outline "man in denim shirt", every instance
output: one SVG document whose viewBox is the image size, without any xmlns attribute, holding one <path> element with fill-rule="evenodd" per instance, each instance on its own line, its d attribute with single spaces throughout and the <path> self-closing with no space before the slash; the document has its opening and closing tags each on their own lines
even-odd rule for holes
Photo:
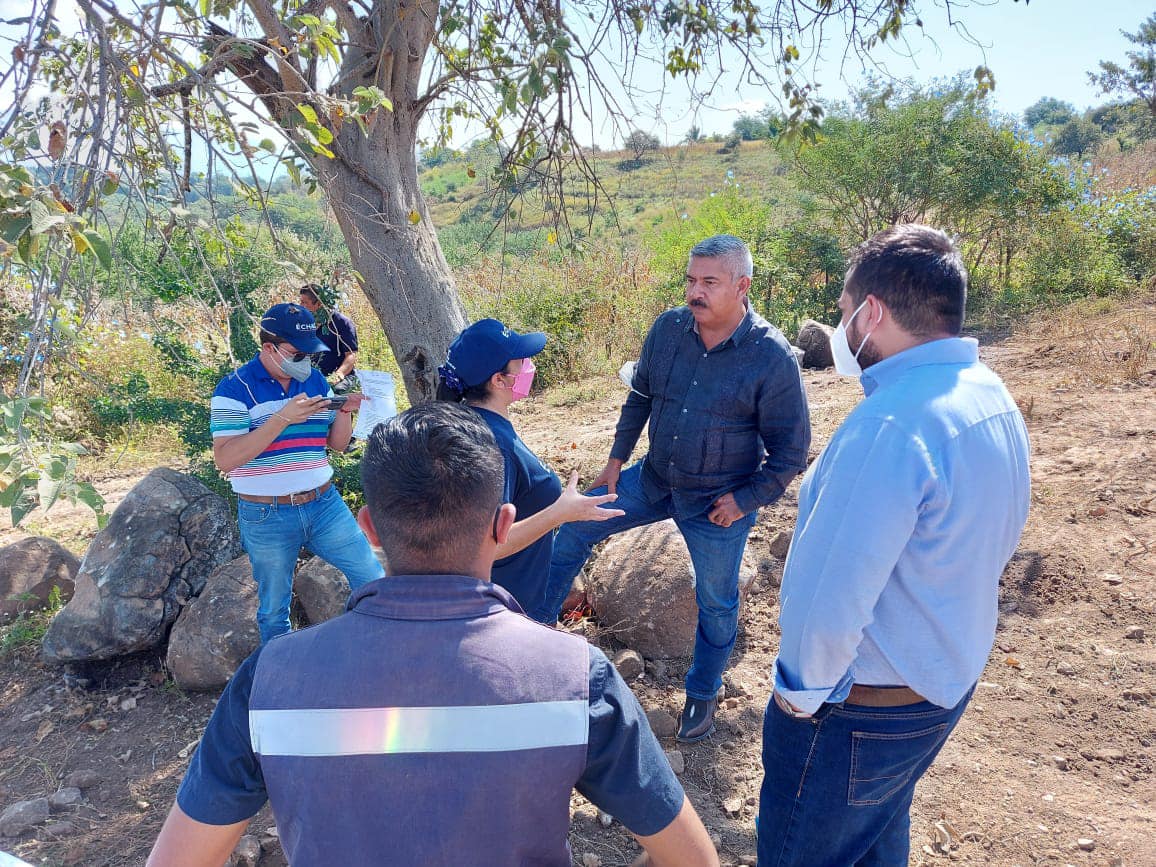
<svg viewBox="0 0 1156 867">
<path fill-rule="evenodd" d="M 686 677 L 686 699 L 678 739 L 689 743 L 711 734 L 717 694 L 737 633 L 739 601 L 738 575 L 747 537 L 759 507 L 775 503 L 792 479 L 806 467 L 811 427 L 800 372 L 787 339 L 750 307 L 747 299 L 753 268 L 751 254 L 741 239 L 719 234 L 692 248 L 686 275 L 686 305 L 661 314 L 647 336 L 621 414 L 608 464 L 595 480 L 593 494 L 616 493 L 623 516 L 605 521 L 566 524 L 556 538 L 544 605 L 532 615 L 541 622 L 554 622 L 572 583 L 597 542 L 630 528 L 673 517 L 687 544 L 694 568 L 699 615 L 693 663 Z M 649 419 L 650 453 L 623 472 L 623 468 Z"/>
</svg>

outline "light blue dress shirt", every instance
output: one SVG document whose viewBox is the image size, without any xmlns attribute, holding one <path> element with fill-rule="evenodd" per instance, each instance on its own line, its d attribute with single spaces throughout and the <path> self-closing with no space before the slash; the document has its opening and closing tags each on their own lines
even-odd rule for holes
<svg viewBox="0 0 1156 867">
<path fill-rule="evenodd" d="M 995 636 L 999 579 L 1019 540 L 1030 507 L 1029 442 L 1021 414 L 1001 380 L 978 360 L 978 342 L 969 338 L 949 338 L 918 345 L 874 364 L 860 377 L 867 398 L 853 410 L 804 477 L 799 496 L 799 515 L 781 589 L 781 639 L 774 688 L 800 710 L 812 713 L 824 703 L 844 701 L 852 684 L 907 686 L 938 706 L 954 707 L 979 678 Z"/>
</svg>

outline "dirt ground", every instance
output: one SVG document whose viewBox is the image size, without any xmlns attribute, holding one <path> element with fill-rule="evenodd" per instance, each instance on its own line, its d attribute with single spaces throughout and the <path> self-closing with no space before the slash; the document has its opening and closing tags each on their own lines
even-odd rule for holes
<svg viewBox="0 0 1156 867">
<path fill-rule="evenodd" d="M 1156 865 L 1156 349 L 1156 297 L 1126 305 L 1092 304 L 1034 321 L 1020 333 L 983 338 L 983 358 L 1003 376 L 1024 413 L 1033 441 L 1033 509 L 1020 548 L 1002 580 L 998 637 L 973 701 L 955 733 L 917 791 L 913 810 L 911 863 Z M 0 660 L 0 806 L 54 792 L 68 773 L 88 769 L 97 775 L 79 810 L 60 816 L 64 821 L 0 843 L 32 864 L 104 866 L 143 863 L 216 697 L 177 691 L 157 656 L 139 656 L 102 668 L 64 674 L 25 650 Z M 687 766 L 681 779 L 728 865 L 755 864 L 753 826 L 760 777 L 761 720 L 778 639 L 776 589 L 784 564 L 770 553 L 770 540 L 793 525 L 796 506 L 794 485 L 782 502 L 762 513 L 750 543 L 760 576 L 745 606 L 717 734 L 699 745 L 678 746 Z M 526 403 L 515 422 L 526 441 L 562 473 L 576 466 L 590 479 L 605 460 L 623 391 L 609 378 L 560 388 Z M 639 850 L 619 824 L 602 827 L 596 809 L 575 795 L 571 840 L 577 864 L 626 865 Z M 825 371 L 805 374 L 818 451 L 860 395 L 857 384 Z M 633 685 L 644 706 L 680 711 L 685 663 L 649 667 Z M 94 530 L 90 514 L 63 509 L 32 519 L 30 527 L 81 549 Z M 137 476 L 97 480 L 113 508 Z M 592 621 L 575 626 L 610 651 L 616 647 Z M 275 845 L 260 864 L 284 864 Z M 260 831 L 273 824 L 267 810 L 255 822 Z M 5 529 L 0 545 L 24 535 Z"/>
</svg>

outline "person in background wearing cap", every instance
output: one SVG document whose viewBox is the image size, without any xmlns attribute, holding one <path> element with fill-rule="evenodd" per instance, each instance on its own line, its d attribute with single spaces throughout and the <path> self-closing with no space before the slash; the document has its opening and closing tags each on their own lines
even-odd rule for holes
<svg viewBox="0 0 1156 867">
<path fill-rule="evenodd" d="M 574 523 L 564 526 L 556 540 L 544 605 L 532 617 L 553 624 L 573 581 L 597 543 L 618 532 L 672 518 L 686 542 L 693 567 L 698 615 L 693 661 L 685 679 L 686 700 L 677 739 L 693 743 L 711 735 L 721 680 L 737 637 L 740 604 L 739 573 L 749 531 L 756 521 L 758 508 L 777 502 L 795 476 L 805 470 L 810 438 L 809 414 L 799 367 L 784 336 L 755 311 L 747 299 L 754 267 L 748 247 L 737 237 L 719 234 L 692 247 L 686 271 L 685 305 L 661 314 L 645 339 L 620 416 L 608 462 L 593 484 L 592 493 L 615 492 L 625 516 L 602 524 Z M 648 422 L 650 449 L 641 461 L 622 469 Z"/>
<path fill-rule="evenodd" d="M 347 394 L 355 384 L 354 375 L 358 349 L 357 327 L 349 317 L 333 309 L 333 289 L 317 284 L 307 284 L 301 287 L 299 296 L 300 304 L 312 313 L 317 324 L 317 336 L 327 349 L 316 358 L 316 366 L 324 376 L 332 382 L 333 391 L 337 394 Z"/>
<path fill-rule="evenodd" d="M 240 536 L 258 586 L 258 623 L 262 644 L 291 630 L 289 618 L 293 576 L 299 552 L 303 546 L 341 570 L 353 590 L 383 575 L 383 569 L 334 485 L 326 448 L 343 451 L 352 435 L 352 412 L 360 407 L 363 395 L 350 394 L 338 411 L 328 407 L 333 394 L 323 375 L 311 365 L 309 355 L 326 349 L 316 335 L 316 323 L 311 313 L 299 304 L 277 304 L 261 317 L 258 356 L 221 380 L 211 399 L 211 427 L 215 463 L 227 476 L 237 497 Z"/>
<path fill-rule="evenodd" d="M 601 507 L 617 498 L 613 494 L 590 498 L 577 491 L 578 474 L 575 470 L 564 489 L 557 475 L 526 446 L 512 427 L 509 405 L 529 395 L 535 369 L 531 357 L 542 351 L 548 338 L 541 332 L 520 335 L 496 319 L 482 319 L 463 330 L 451 344 L 446 364 L 439 368 L 438 399 L 466 403 L 480 415 L 494 435 L 505 462 L 504 501 L 514 504 L 517 519 L 506 541 L 498 546 L 498 558 L 493 565 L 492 580 L 510 592 L 526 612 L 534 611 L 542 602 L 552 553 L 555 529 L 569 521 L 601 521 L 624 515 L 621 510 Z"/>
</svg>

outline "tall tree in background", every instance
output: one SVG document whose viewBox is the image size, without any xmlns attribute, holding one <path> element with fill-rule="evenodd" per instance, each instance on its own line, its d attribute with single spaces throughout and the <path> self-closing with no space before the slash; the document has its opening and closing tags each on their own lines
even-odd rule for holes
<svg viewBox="0 0 1156 867">
<path fill-rule="evenodd" d="M 1137 33 L 1121 32 L 1138 50 L 1127 51 L 1128 69 L 1112 61 L 1100 61 L 1100 73 L 1088 73 L 1089 81 L 1100 88 L 1101 93 L 1108 95 L 1117 95 L 1139 99 L 1156 115 L 1156 12 L 1142 23 Z"/>
<path fill-rule="evenodd" d="M 504 156 L 490 180 L 498 194 L 523 190 L 527 176 L 565 219 L 564 174 L 579 171 L 598 184 L 576 133 L 582 118 L 608 118 L 620 132 L 632 127 L 631 101 L 636 73 L 653 89 L 655 76 L 688 78 L 699 96 L 709 93 L 722 68 L 768 85 L 774 80 L 790 122 L 803 126 L 821 114 L 801 69 L 833 29 L 844 54 L 865 54 L 922 22 L 914 0 L 826 0 L 820 3 L 711 0 L 693 3 L 491 0 L 173 0 L 158 3 L 75 0 L 82 16 L 75 33 L 57 22 L 56 0 L 32 0 L 29 15 L 6 23 L 27 28 L 12 50 L 14 64 L 0 79 L 15 94 L 11 109 L 0 114 L 0 144 L 17 161 L 48 148 L 53 194 L 41 197 L 100 219 L 102 194 L 119 186 L 163 238 L 190 217 L 183 206 L 194 164 L 204 159 L 210 190 L 214 173 L 226 173 L 260 207 L 271 173 L 260 160 L 279 158 L 296 177 L 323 190 L 344 236 L 364 290 L 380 319 L 415 403 L 433 396 L 437 363 L 466 319 L 417 181 L 416 143 L 426 121 L 444 142 L 461 123 L 488 130 Z M 21 223 L 12 222 L 0 251 L 19 256 Z M 59 284 L 68 278 L 71 251 L 63 247 L 55 272 Z M 70 144 L 39 135 L 51 123 Z M 941 5 L 953 25 L 960 2 Z M 36 332 L 40 347 L 51 347 L 51 336 Z"/>
</svg>

